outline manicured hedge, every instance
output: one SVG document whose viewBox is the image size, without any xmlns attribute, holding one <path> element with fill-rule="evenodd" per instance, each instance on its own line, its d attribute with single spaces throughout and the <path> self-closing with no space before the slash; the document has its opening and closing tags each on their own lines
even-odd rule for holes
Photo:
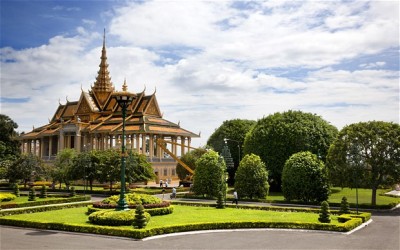
<svg viewBox="0 0 400 250">
<path fill-rule="evenodd" d="M 162 201 L 161 203 L 149 204 L 143 204 L 143 205 L 145 209 L 156 208 L 166 207 L 170 206 L 170 202 L 166 201 Z M 117 205 L 115 204 L 107 204 L 100 202 L 95 202 L 94 204 L 93 202 L 93 207 L 103 209 L 115 209 Z M 128 208 L 132 209 L 136 209 L 137 205 L 135 204 L 130 204 L 129 203 Z"/>
<path fill-rule="evenodd" d="M 230 222 L 216 223 L 212 222 L 208 223 L 184 225 L 178 225 L 167 227 L 147 229 L 130 229 L 105 226 L 79 225 L 75 225 L 64 223 L 56 223 L 40 222 L 26 221 L 9 218 L 8 219 L 0 218 L 0 224 L 5 225 L 10 225 L 24 227 L 29 227 L 42 229 L 46 229 L 99 234 L 126 237 L 140 239 L 156 235 L 188 231 L 206 230 L 227 229 L 260 228 L 275 228 L 298 229 L 321 230 L 344 232 L 349 231 L 362 224 L 362 220 L 359 218 L 354 218 L 342 224 L 316 223 L 283 222 L 265 222 L 259 221 L 237 222 Z"/>
<path fill-rule="evenodd" d="M 89 221 L 93 224 L 99 225 L 114 226 L 132 225 L 135 217 L 135 210 L 118 211 L 114 210 L 102 210 L 93 213 L 89 215 Z M 151 217 L 149 213 L 145 212 L 146 221 L 148 222 L 149 221 Z"/>
<path fill-rule="evenodd" d="M 79 207 L 91 205 L 93 203 L 90 201 L 86 201 L 82 202 L 65 204 L 54 204 L 46 206 L 42 206 L 30 207 L 20 208 L 9 210 L 1 210 L 0 213 L 0 217 L 5 216 L 18 214 L 31 213 L 42 212 L 47 211 L 64 209 L 69 208 Z"/>
<path fill-rule="evenodd" d="M 173 207 L 171 206 L 167 206 L 169 207 L 150 208 L 147 208 L 144 210 L 152 216 L 155 216 L 171 214 L 173 211 Z M 88 209 L 87 213 L 88 215 L 94 212 L 101 211 L 105 209 L 97 208 L 92 205 L 93 206 L 88 206 Z"/>
<path fill-rule="evenodd" d="M 0 202 L 10 201 L 15 199 L 17 197 L 13 194 L 9 193 L 0 193 Z"/>
<path fill-rule="evenodd" d="M 91 196 L 76 196 L 74 197 L 66 198 L 62 198 L 54 200 L 43 200 L 31 201 L 24 203 L 13 203 L 1 204 L 1 208 L 3 209 L 16 208 L 28 207 L 37 206 L 49 205 L 53 204 L 68 203 L 73 202 L 86 201 L 91 200 Z"/>
</svg>

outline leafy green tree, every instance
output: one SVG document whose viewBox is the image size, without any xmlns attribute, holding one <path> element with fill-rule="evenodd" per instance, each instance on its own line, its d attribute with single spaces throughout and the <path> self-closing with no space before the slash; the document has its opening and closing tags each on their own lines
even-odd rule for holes
<svg viewBox="0 0 400 250">
<path fill-rule="evenodd" d="M 74 149 L 66 148 L 58 152 L 54 163 L 54 167 L 52 172 L 51 175 L 53 178 L 53 180 L 59 181 L 61 188 L 61 184 L 63 181 L 66 185 L 68 191 L 70 184 L 71 180 L 73 180 L 73 161 L 77 154 L 77 153 Z"/>
<path fill-rule="evenodd" d="M 317 158 L 318 157 L 310 152 L 300 152 L 293 155 L 286 161 L 282 175 L 282 191 L 286 200 L 300 200 L 306 202 L 311 202 L 316 201 L 321 202 L 328 199 L 329 193 L 329 187 L 327 175 L 323 162 Z"/>
<path fill-rule="evenodd" d="M 120 180 L 121 168 L 121 160 L 120 151 L 112 149 L 107 149 L 109 150 L 99 151 L 95 151 L 98 160 L 99 161 L 95 162 L 95 167 L 97 171 L 98 175 L 98 180 L 101 182 L 109 182 L 110 190 L 112 192 L 112 188 L 113 182 Z"/>
<path fill-rule="evenodd" d="M 16 182 L 19 180 L 24 180 L 24 188 L 27 184 L 33 176 L 35 178 L 42 175 L 45 175 L 45 169 L 42 160 L 38 156 L 31 154 L 21 154 L 19 158 L 12 163 L 7 170 L 6 176 L 11 183 Z"/>
<path fill-rule="evenodd" d="M 19 147 L 20 143 L 17 139 L 18 134 L 15 129 L 17 129 L 18 125 L 9 117 L 5 115 L 1 114 L 0 115 L 0 162 L 4 160 L 15 160 L 19 157 L 20 153 Z"/>
<path fill-rule="evenodd" d="M 183 155 L 180 159 L 183 162 L 190 168 L 194 171 L 196 168 L 196 161 L 203 155 L 207 152 L 206 149 L 202 148 L 198 148 L 193 150 L 192 150 Z M 176 172 L 180 180 L 183 180 L 187 177 L 185 176 L 191 175 L 182 165 L 178 163 L 176 167 Z"/>
<path fill-rule="evenodd" d="M 369 121 L 349 125 L 343 128 L 329 150 L 327 161 L 330 176 L 330 180 L 335 184 L 352 187 L 358 186 L 362 183 L 372 189 L 371 204 L 376 206 L 376 196 L 377 190 L 380 185 L 392 185 L 400 182 L 400 125 L 395 123 L 379 121 Z"/>
<path fill-rule="evenodd" d="M 239 196 L 253 198 L 266 198 L 269 189 L 268 178 L 268 173 L 265 164 L 260 157 L 254 154 L 249 154 L 244 157 L 240 163 L 235 176 L 235 184 L 234 186 L 237 191 Z"/>
<path fill-rule="evenodd" d="M 72 176 L 73 180 L 77 180 L 82 179 L 88 182 L 91 190 L 93 186 L 93 182 L 97 179 L 97 175 L 96 166 L 99 161 L 98 156 L 95 151 L 88 151 L 86 152 L 82 152 L 77 155 L 73 158 L 72 169 Z"/>
<path fill-rule="evenodd" d="M 193 192 L 200 195 L 206 195 L 212 197 L 217 197 L 223 185 L 220 183 L 224 181 L 224 175 L 226 168 L 224 160 L 220 158 L 217 152 L 210 150 L 197 160 L 196 165 L 196 170 L 194 174 L 193 181 Z"/>
<path fill-rule="evenodd" d="M 283 113 L 276 113 L 267 117 L 260 119 L 247 135 L 244 144 L 244 150 L 245 154 L 253 153 L 260 156 L 263 162 L 268 165 L 269 177 L 272 190 L 280 190 L 281 186 L 281 177 L 283 168 L 286 161 L 289 157 L 295 153 L 305 151 L 309 151 L 315 154 L 324 161 L 326 157 L 329 147 L 337 135 L 337 129 L 319 116 L 314 114 L 291 110 Z"/>
<path fill-rule="evenodd" d="M 246 135 L 255 124 L 256 122 L 252 120 L 238 119 L 224 121 L 221 126 L 216 129 L 212 135 L 208 138 L 207 144 L 220 154 L 222 154 L 223 148 L 225 143 L 223 139 L 230 139 L 227 142 L 230 152 L 234 162 L 234 168 L 228 168 L 229 177 L 228 181 L 230 186 L 234 184 L 234 179 L 235 173 L 238 167 L 243 154 L 243 143 Z"/>
<path fill-rule="evenodd" d="M 151 163 L 149 163 L 146 156 L 142 154 L 140 154 L 136 152 L 130 152 L 126 160 L 126 169 L 125 173 L 126 177 L 126 182 L 128 183 L 132 183 L 152 180 L 156 177 L 154 173 L 154 169 L 152 167 Z"/>
</svg>

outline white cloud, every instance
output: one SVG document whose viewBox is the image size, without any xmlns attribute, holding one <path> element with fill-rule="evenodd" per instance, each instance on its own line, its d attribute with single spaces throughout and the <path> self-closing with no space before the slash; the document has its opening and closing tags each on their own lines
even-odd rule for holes
<svg viewBox="0 0 400 250">
<path fill-rule="evenodd" d="M 202 131 L 202 139 L 193 141 L 194 145 L 204 144 L 212 132 L 225 120 L 237 118 L 257 119 L 269 114 L 290 109 L 298 109 L 319 114 L 339 128 L 350 123 L 375 119 L 399 122 L 399 71 L 384 70 L 391 61 L 381 57 L 373 58 L 382 51 L 399 46 L 398 2 L 349 2 L 345 4 L 334 2 L 293 2 L 271 1 L 266 2 L 190 1 L 152 1 L 148 2 L 128 2 L 125 6 L 117 8 L 107 30 L 120 40 L 112 41 L 113 46 L 107 46 L 107 52 L 110 72 L 116 89 L 120 89 L 125 77 L 130 91 L 141 92 L 146 84 L 146 93 L 151 93 L 157 87 L 157 97 L 165 118 L 174 122 L 181 121 L 181 126 L 194 132 Z M 64 104 L 66 94 L 71 102 L 79 97 L 81 84 L 86 91 L 94 81 L 100 60 L 102 36 L 98 33 L 92 33 L 83 27 L 91 23 L 89 19 L 78 28 L 76 37 L 53 37 L 47 45 L 23 50 L 1 48 L 1 96 L 12 98 L 30 98 L 29 102 L 16 104 L 2 103 L 1 112 L 9 115 L 26 131 L 31 129 L 32 124 L 37 126 L 45 124 L 57 108 L 59 97 Z M 360 63 L 358 70 L 347 69 L 341 63 L 347 63 L 365 55 L 370 55 L 371 61 Z M 89 47 L 92 42 L 98 44 L 95 49 Z M 241 9 L 234 5 L 247 4 Z"/>
</svg>

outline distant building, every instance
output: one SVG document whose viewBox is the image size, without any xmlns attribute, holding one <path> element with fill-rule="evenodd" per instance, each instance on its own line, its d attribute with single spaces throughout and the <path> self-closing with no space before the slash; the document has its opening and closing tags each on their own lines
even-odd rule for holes
<svg viewBox="0 0 400 250">
<path fill-rule="evenodd" d="M 54 115 L 48 124 L 34 129 L 30 132 L 21 135 L 21 152 L 26 153 L 32 153 L 39 156 L 46 161 L 53 161 L 57 153 L 65 148 L 71 148 L 81 152 L 87 150 L 102 150 L 121 147 L 122 129 L 122 114 L 121 109 L 112 96 L 115 91 L 108 69 L 105 42 L 104 38 L 99 70 L 94 84 L 88 92 L 82 90 L 78 101 L 67 101 L 66 105 L 60 103 Z M 200 136 L 182 128 L 179 125 L 163 119 L 156 97 L 156 93 L 147 96 L 144 89 L 141 93 L 136 93 L 136 98 L 127 110 L 126 119 L 126 150 L 134 150 L 147 156 L 153 167 L 158 179 L 178 179 L 175 169 L 176 161 L 171 157 L 156 143 L 157 139 L 161 139 L 171 142 L 166 149 L 177 155 L 183 155 L 190 146 L 192 138 Z M 123 88 L 127 88 L 125 81 Z"/>
</svg>

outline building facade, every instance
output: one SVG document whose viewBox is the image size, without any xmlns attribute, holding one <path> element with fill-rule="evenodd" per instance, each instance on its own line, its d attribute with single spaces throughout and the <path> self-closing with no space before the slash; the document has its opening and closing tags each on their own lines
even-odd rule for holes
<svg viewBox="0 0 400 250">
<path fill-rule="evenodd" d="M 74 149 L 78 152 L 89 150 L 103 150 L 121 147 L 122 131 L 122 112 L 116 100 L 112 97 L 115 91 L 108 68 L 105 41 L 104 37 L 98 74 L 94 83 L 90 90 L 86 92 L 81 89 L 80 100 L 71 102 L 67 100 L 66 104 L 60 103 L 54 115 L 47 125 L 36 128 L 29 132 L 21 135 L 21 152 L 34 154 L 49 162 L 53 161 L 58 152 L 66 148 Z M 175 168 L 177 163 L 157 142 L 158 138 L 164 140 L 164 146 L 176 156 L 185 154 L 190 147 L 191 139 L 201 136 L 182 128 L 177 124 L 164 119 L 158 104 L 155 91 L 150 95 L 146 95 L 144 90 L 139 93 L 134 93 L 136 97 L 126 110 L 125 129 L 126 135 L 125 142 L 127 150 L 133 150 L 146 155 L 151 163 L 158 179 L 177 179 Z M 123 88 L 127 88 L 125 81 Z"/>
</svg>

